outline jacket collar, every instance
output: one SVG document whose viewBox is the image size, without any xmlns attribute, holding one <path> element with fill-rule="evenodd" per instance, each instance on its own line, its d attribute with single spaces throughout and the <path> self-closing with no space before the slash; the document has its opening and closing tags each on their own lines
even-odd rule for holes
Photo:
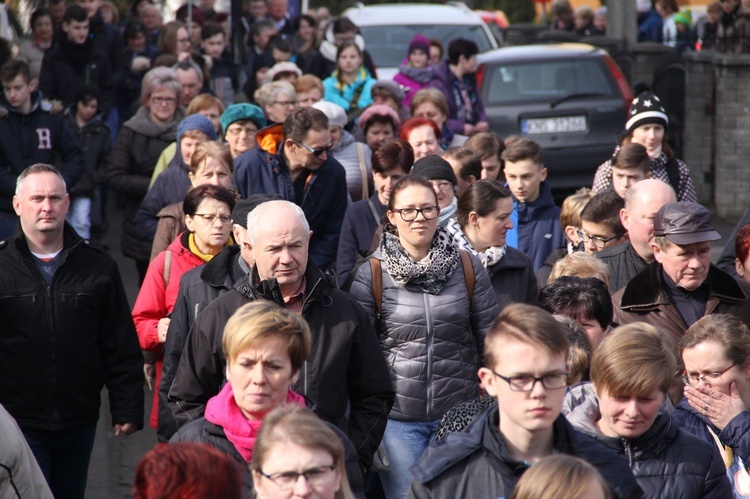
<svg viewBox="0 0 750 499">
<path fill-rule="evenodd" d="M 638 308 L 646 310 L 671 304 L 663 288 L 661 273 L 663 267 L 657 262 L 653 262 L 643 271 L 634 277 L 624 289 L 621 301 L 621 308 Z M 740 303 L 747 300 L 747 296 L 733 277 L 711 264 L 708 274 L 709 300 L 713 299 L 724 302 L 735 303 Z"/>
<path fill-rule="evenodd" d="M 63 234 L 63 245 L 62 252 L 68 252 L 84 241 L 67 221 L 64 223 Z M 22 230 L 20 223 L 20 221 L 12 238 L 12 242 L 16 247 L 18 249 L 26 255 L 30 255 L 31 254 L 26 237 Z"/>
<path fill-rule="evenodd" d="M 219 286 L 223 285 L 227 276 L 232 273 L 232 269 L 236 258 L 240 251 L 239 245 L 235 244 L 226 247 L 212 259 L 203 266 L 200 275 L 201 280 L 215 286 Z"/>
<path fill-rule="evenodd" d="M 277 281 L 275 278 L 267 279 L 261 281 L 257 270 L 257 266 L 253 265 L 247 277 L 240 280 L 235 287 L 241 295 L 255 299 L 264 299 L 269 300 L 283 307 L 285 306 L 284 299 Z M 313 264 L 311 260 L 308 260 L 307 267 L 305 274 L 306 284 L 306 295 L 303 306 L 303 313 L 307 312 L 312 303 L 314 303 L 321 299 L 325 298 L 330 290 L 331 286 L 324 274 Z"/>
</svg>

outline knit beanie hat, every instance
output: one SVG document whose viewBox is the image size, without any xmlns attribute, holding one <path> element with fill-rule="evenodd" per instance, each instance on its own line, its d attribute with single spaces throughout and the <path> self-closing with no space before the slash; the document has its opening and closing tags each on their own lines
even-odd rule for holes
<svg viewBox="0 0 750 499">
<path fill-rule="evenodd" d="M 190 130 L 197 130 L 202 132 L 211 140 L 217 140 L 217 135 L 213 123 L 204 115 L 196 113 L 187 117 L 180 122 L 177 129 L 177 142 L 179 143 L 184 133 Z"/>
<path fill-rule="evenodd" d="M 443 180 L 450 181 L 455 187 L 458 183 L 457 178 L 450 164 L 444 159 L 439 156 L 434 155 L 427 156 L 415 162 L 410 173 L 416 175 L 420 176 L 429 180 Z"/>
<path fill-rule="evenodd" d="M 321 111 L 325 114 L 329 121 L 329 125 L 342 127 L 346 126 L 348 120 L 346 112 L 340 105 L 326 101 L 320 101 L 313 104 L 312 107 Z"/>
<path fill-rule="evenodd" d="M 252 194 L 245 199 L 241 199 L 236 203 L 231 215 L 231 222 L 244 228 L 247 228 L 247 221 L 249 213 L 253 211 L 256 207 L 265 202 L 275 200 L 282 200 L 281 196 L 277 194 Z"/>
<path fill-rule="evenodd" d="M 222 129 L 225 134 L 227 129 L 233 122 L 247 120 L 251 121 L 260 129 L 266 127 L 266 119 L 264 113 L 261 108 L 255 105 L 246 103 L 231 104 L 221 115 L 220 120 Z"/>
<path fill-rule="evenodd" d="M 412 51 L 417 49 L 422 51 L 429 56 L 430 50 L 430 43 L 428 39 L 424 35 L 420 34 L 416 34 L 412 39 L 409 44 L 408 52 L 410 55 Z"/>
<path fill-rule="evenodd" d="M 401 103 L 404 98 L 404 92 L 398 83 L 392 80 L 379 80 L 373 85 L 372 90 L 374 94 L 375 89 L 382 89 L 389 93 L 393 96 L 397 103 Z"/>
<path fill-rule="evenodd" d="M 638 94 L 632 102 L 629 113 L 629 118 L 626 124 L 626 132 L 630 133 L 637 128 L 646 124 L 661 124 L 666 130 L 668 123 L 668 118 L 665 110 L 658 97 L 649 90 L 644 90 Z"/>
<path fill-rule="evenodd" d="M 363 131 L 365 130 L 370 119 L 374 116 L 387 116 L 394 122 L 394 133 L 397 132 L 400 125 L 400 120 L 398 114 L 390 107 L 381 103 L 380 105 L 372 105 L 366 108 L 366 109 L 360 116 L 358 124 Z"/>
<path fill-rule="evenodd" d="M 679 11 L 673 15 L 674 22 L 677 24 L 682 24 L 689 28 L 692 26 L 692 17 L 690 11 Z"/>
</svg>

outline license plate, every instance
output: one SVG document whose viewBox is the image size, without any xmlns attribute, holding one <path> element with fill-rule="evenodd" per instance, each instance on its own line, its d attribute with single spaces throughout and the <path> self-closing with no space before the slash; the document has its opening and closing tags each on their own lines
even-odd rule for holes
<svg viewBox="0 0 750 499">
<path fill-rule="evenodd" d="M 528 119 L 522 120 L 521 125 L 522 133 L 527 134 L 559 133 L 564 132 L 583 132 L 587 131 L 586 116 L 569 116 L 567 117 L 560 117 L 536 119 Z"/>
</svg>

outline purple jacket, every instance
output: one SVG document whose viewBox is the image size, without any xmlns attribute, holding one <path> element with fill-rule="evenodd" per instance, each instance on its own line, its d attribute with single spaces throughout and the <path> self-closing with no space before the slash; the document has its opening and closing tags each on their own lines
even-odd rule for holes
<svg viewBox="0 0 750 499">
<path fill-rule="evenodd" d="M 414 68 L 409 65 L 408 59 L 405 59 L 400 66 L 399 71 L 393 79 L 401 88 L 404 93 L 403 104 L 408 110 L 410 103 L 415 94 L 420 90 L 428 87 L 431 80 L 433 78 L 436 67 L 431 65 L 425 68 L 418 69 Z"/>
<path fill-rule="evenodd" d="M 444 93 L 448 102 L 449 112 L 449 116 L 445 126 L 446 126 L 456 133 L 463 134 L 463 129 L 465 122 L 458 119 L 457 109 L 452 89 L 453 81 L 456 78 L 450 70 L 447 61 L 443 61 L 436 69 L 432 80 L 428 83 L 428 87 L 435 88 Z M 468 74 L 463 77 L 464 84 L 469 88 L 469 93 L 474 99 L 476 103 L 476 113 L 477 121 L 488 121 L 487 117 L 474 74 Z"/>
</svg>

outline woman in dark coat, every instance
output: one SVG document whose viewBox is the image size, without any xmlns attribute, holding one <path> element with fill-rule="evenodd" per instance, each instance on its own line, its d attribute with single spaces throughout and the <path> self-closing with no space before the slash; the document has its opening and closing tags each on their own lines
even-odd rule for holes
<svg viewBox="0 0 750 499">
<path fill-rule="evenodd" d="M 148 72 L 142 82 L 141 106 L 133 117 L 124 123 L 110 155 L 108 167 L 108 184 L 120 196 L 124 207 L 124 214 L 121 241 L 122 250 L 124 255 L 135 260 L 141 282 L 148 266 L 151 249 L 151 241 L 142 240 L 135 231 L 134 220 L 136 212 L 146 194 L 156 162 L 164 148 L 176 139 L 177 126 L 184 116 L 184 109 L 179 106 L 179 99 L 181 84 L 174 70 L 160 66 Z"/>
<path fill-rule="evenodd" d="M 510 215 L 513 209 L 513 203 L 510 191 L 497 180 L 481 180 L 470 185 L 459 199 L 456 217 L 448 223 L 447 229 L 462 248 L 478 256 L 487 270 L 500 309 L 513 302 L 527 303 L 534 305 L 538 305 L 538 290 L 531 260 L 522 252 L 506 245 L 506 234 L 513 226 Z"/>
</svg>

